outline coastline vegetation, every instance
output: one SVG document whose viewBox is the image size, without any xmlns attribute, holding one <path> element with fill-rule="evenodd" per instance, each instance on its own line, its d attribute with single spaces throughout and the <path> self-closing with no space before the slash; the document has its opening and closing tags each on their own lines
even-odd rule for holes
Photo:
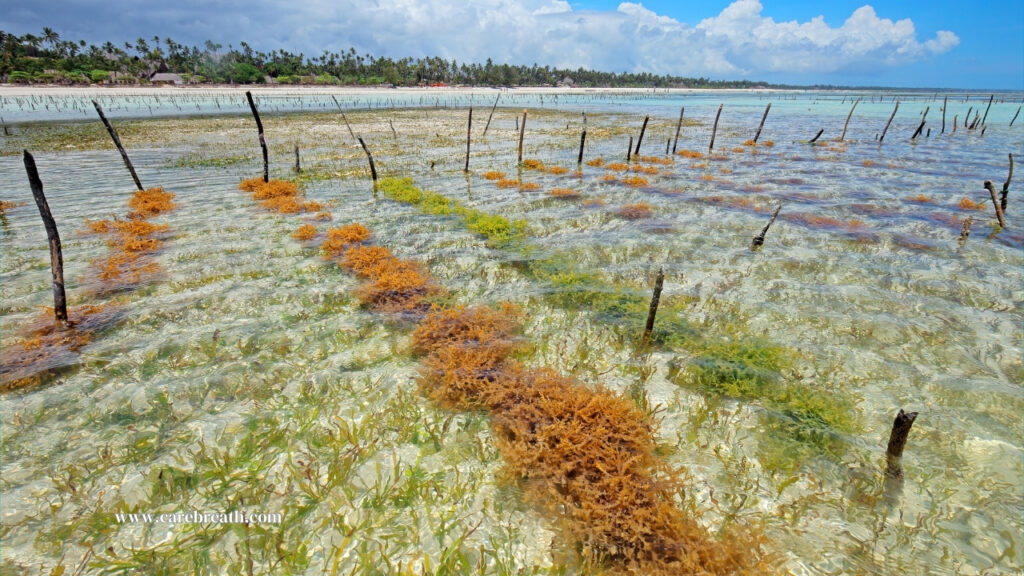
<svg viewBox="0 0 1024 576">
<path fill-rule="evenodd" d="M 316 57 L 277 48 L 263 53 L 244 41 L 236 48 L 207 40 L 202 47 L 184 45 L 168 37 L 153 36 L 119 44 L 107 40 L 99 45 L 64 39 L 54 28 L 44 27 L 41 34 L 28 33 L 20 35 L 0 30 L 0 81 L 21 84 L 142 84 L 165 81 L 168 77 L 154 77 L 158 73 L 175 74 L 183 84 L 274 84 L 432 86 L 462 85 L 481 86 L 542 86 L 567 85 L 583 87 L 736 88 L 770 87 L 768 83 L 748 80 L 717 80 L 646 73 L 621 73 L 531 65 L 495 63 L 489 58 L 483 63 L 449 61 L 441 57 L 401 58 L 360 54 L 353 48 L 340 52 L 325 51 Z"/>
</svg>

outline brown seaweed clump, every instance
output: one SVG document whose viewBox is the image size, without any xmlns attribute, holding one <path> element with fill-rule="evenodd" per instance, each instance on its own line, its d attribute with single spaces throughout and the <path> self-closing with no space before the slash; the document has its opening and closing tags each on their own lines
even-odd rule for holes
<svg viewBox="0 0 1024 576">
<path fill-rule="evenodd" d="M 617 215 L 623 218 L 633 220 L 649 218 L 652 214 L 652 206 L 643 202 L 628 204 L 621 207 L 616 211 Z"/>
<path fill-rule="evenodd" d="M 41 384 L 46 377 L 74 365 L 77 361 L 77 352 L 92 340 L 94 334 L 112 323 L 117 315 L 117 308 L 112 306 L 90 306 L 68 308 L 68 322 L 66 326 L 58 324 L 54 319 L 54 310 L 49 308 L 22 328 L 20 342 L 4 347 L 0 367 L 0 393 L 32 387 Z"/>
<path fill-rule="evenodd" d="M 307 223 L 299 226 L 291 235 L 292 238 L 299 241 L 308 241 L 314 239 L 317 233 L 316 227 Z"/>
<path fill-rule="evenodd" d="M 326 239 L 321 246 L 322 253 L 328 258 L 338 256 L 344 253 L 348 246 L 364 242 L 370 238 L 370 231 L 364 226 L 358 223 L 354 223 L 340 227 L 328 230 Z"/>
<path fill-rule="evenodd" d="M 506 176 L 504 172 L 496 171 L 491 170 L 484 173 L 483 177 L 488 180 L 494 181 L 499 180 L 505 179 Z"/>
<path fill-rule="evenodd" d="M 129 201 L 128 218 L 85 222 L 89 232 L 108 235 L 107 241 L 110 251 L 106 258 L 94 260 L 90 263 L 102 285 L 101 291 L 124 289 L 140 283 L 157 272 L 160 268 L 147 256 L 159 250 L 164 240 L 159 236 L 168 230 L 168 225 L 151 223 L 148 219 L 175 209 L 174 194 L 166 191 L 160 186 L 140 191 L 136 191 Z"/>
<path fill-rule="evenodd" d="M 274 179 L 264 182 L 259 178 L 250 178 L 242 181 L 239 185 L 239 189 L 251 193 L 253 200 L 260 201 L 260 206 L 282 214 L 295 214 L 306 212 L 323 213 L 324 207 L 320 202 L 302 199 L 299 187 L 293 182 L 284 180 Z M 319 219 L 323 218 L 318 214 Z"/>
<path fill-rule="evenodd" d="M 558 198 L 569 199 L 573 199 L 581 197 L 583 195 L 578 191 L 573 189 L 567 188 L 563 188 L 559 187 L 553 189 L 549 192 L 551 196 Z"/>
<path fill-rule="evenodd" d="M 175 194 L 166 191 L 161 187 L 156 187 L 135 192 L 129 202 L 129 206 L 132 210 L 128 218 L 134 218 L 145 219 L 173 210 L 176 206 L 173 201 Z"/>
<path fill-rule="evenodd" d="M 407 313 L 427 310 L 427 298 L 443 293 L 442 289 L 435 284 L 418 261 L 395 258 L 387 248 L 362 245 L 372 235 L 365 226 L 355 223 L 328 231 L 328 237 L 322 245 L 322 250 L 327 257 L 343 255 L 341 265 L 352 270 L 366 282 L 357 289 L 357 297 L 365 304 L 384 311 Z"/>
<path fill-rule="evenodd" d="M 510 357 L 523 345 L 517 336 L 521 319 L 517 309 L 505 304 L 498 310 L 482 306 L 432 310 L 413 332 L 413 350 L 426 355 L 417 382 L 429 397 L 450 407 L 490 411 L 499 448 L 513 477 L 525 481 L 529 494 L 555 517 L 561 533 L 581 548 L 586 565 L 606 564 L 615 573 L 644 574 L 762 574 L 774 572 L 770 557 L 763 552 L 763 538 L 757 530 L 727 529 L 721 538 L 712 537 L 696 519 L 682 511 L 674 502 L 681 485 L 679 475 L 660 464 L 655 454 L 655 424 L 627 398 L 600 387 L 591 388 L 546 368 L 528 370 Z"/>
</svg>

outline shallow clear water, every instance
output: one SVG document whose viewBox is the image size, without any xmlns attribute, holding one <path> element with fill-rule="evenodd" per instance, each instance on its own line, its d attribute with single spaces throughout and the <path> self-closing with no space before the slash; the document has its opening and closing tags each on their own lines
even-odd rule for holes
<svg viewBox="0 0 1024 576">
<path fill-rule="evenodd" d="M 530 309 L 531 360 L 620 391 L 641 388 L 658 412 L 667 457 L 691 477 L 682 501 L 700 511 L 707 526 L 761 520 L 785 570 L 798 574 L 1013 573 L 1024 568 L 1024 499 L 1023 236 L 1011 184 L 1006 229 L 998 230 L 983 180 L 1004 181 L 1008 155 L 1024 149 L 1022 121 L 1008 127 L 1021 95 L 993 103 L 984 135 L 961 126 L 967 108 L 986 104 L 980 95 L 948 104 L 946 135 L 938 135 L 942 101 L 904 100 L 882 147 L 875 141 L 892 111 L 891 94 L 867 95 L 856 109 L 843 146 L 836 143 L 854 95 L 780 94 L 638 95 L 504 101 L 482 137 L 491 97 L 475 101 L 472 172 L 462 175 L 467 98 L 435 102 L 381 101 L 348 116 L 386 174 L 411 176 L 418 186 L 529 224 L 529 259 L 564 258 L 628 290 L 646 291 L 658 267 L 666 269 L 666 294 L 684 300 L 683 319 L 723 333 L 765 337 L 796 355 L 790 379 L 850 398 L 857 427 L 837 453 L 800 452 L 781 466 L 767 457 L 787 451 L 765 402 L 710 397 L 672 382 L 669 366 L 689 358 L 687 350 L 662 349 L 637 360 L 625 326 L 612 326 L 590 311 L 558 308 L 544 298 L 550 288 L 522 271 L 523 252 L 490 248 L 451 217 L 433 216 L 374 195 L 363 155 L 325 96 L 274 103 L 261 97 L 274 175 L 287 178 L 295 143 L 302 149 L 307 197 L 330 204 L 335 225 L 359 220 L 398 255 L 420 258 L 462 303 L 515 300 Z M 78 233 L 86 220 L 126 214 L 132 183 L 98 123 L 41 124 L 9 98 L 0 107 L 14 134 L 1 140 L 0 199 L 27 203 L 8 211 L 2 234 L 3 345 L 17 343 L 17 329 L 49 303 L 49 271 L 43 234 L 17 151 L 32 146 L 62 236 L 71 305 L 105 300 L 119 305 L 120 321 L 81 351 L 77 365 L 38 388 L 3 396 L 2 503 L 5 572 L 84 564 L 97 571 L 167 573 L 221 566 L 288 572 L 435 570 L 457 548 L 466 558 L 460 572 L 555 571 L 573 558 L 550 525 L 503 475 L 485 417 L 432 407 L 415 388 L 416 361 L 408 355 L 408 327 L 359 308 L 353 278 L 288 236 L 304 218 L 263 212 L 236 185 L 260 171 L 254 126 L 247 116 L 220 116 L 200 101 L 203 118 L 176 118 L 198 102 L 163 100 L 162 119 L 122 120 L 121 131 L 143 183 L 173 190 L 181 207 L 156 221 L 170 225 L 157 278 L 132 290 L 100 296 L 89 263 L 109 250 L 102 239 Z M 683 104 L 687 109 L 678 147 L 706 152 L 718 103 L 724 103 L 712 160 L 677 157 L 638 189 L 602 179 L 607 170 L 588 166 L 573 176 L 582 118 L 588 112 L 586 159 L 625 160 L 625 145 L 650 113 L 642 154 L 662 157 Z M 285 524 L 265 527 L 117 524 L 115 511 L 228 511 L 283 512 Z M 501 190 L 482 176 L 489 169 L 517 176 L 515 121 L 529 107 L 525 156 L 571 169 L 564 175 L 521 170 L 537 191 Z M 902 488 L 885 487 L 881 472 L 889 429 L 899 408 L 920 412 L 907 444 Z M 654 215 L 639 222 L 617 218 L 616 207 L 646 201 Z M 759 253 L 748 247 L 779 202 L 784 206 Z M 752 137 L 768 99 L 773 104 L 755 154 L 741 143 Z M 104 102 L 113 117 L 136 116 L 138 102 Z M 580 190 L 584 199 L 559 201 L 547 193 L 556 186 Z M 931 136 L 909 142 L 926 105 Z M 960 224 L 970 214 L 974 219 L 971 237 L 959 247 Z M 824 147 L 805 143 L 821 128 Z M 963 197 L 982 205 L 978 211 L 961 207 Z"/>
</svg>

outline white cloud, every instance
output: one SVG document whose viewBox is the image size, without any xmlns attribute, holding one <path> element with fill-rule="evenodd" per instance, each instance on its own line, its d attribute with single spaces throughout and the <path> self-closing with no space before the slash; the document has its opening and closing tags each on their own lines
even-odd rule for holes
<svg viewBox="0 0 1024 576">
<path fill-rule="evenodd" d="M 61 24 L 52 20 L 67 18 L 62 35 L 100 41 L 122 37 L 124 30 L 153 30 L 181 42 L 200 45 L 207 39 L 237 46 L 243 39 L 259 51 L 280 48 L 315 56 L 326 50 L 345 53 L 351 45 L 361 54 L 400 56 L 440 56 L 462 62 L 487 60 L 520 64 L 533 64 L 696 76 L 764 78 L 811 78 L 832 73 L 864 76 L 883 72 L 952 50 L 960 39 L 951 31 L 939 31 L 930 39 L 918 40 L 913 21 L 883 19 L 867 4 L 855 11 L 838 27 L 830 27 L 821 16 L 804 21 L 778 22 L 766 15 L 759 0 L 736 0 L 716 16 L 692 25 L 658 14 L 637 2 L 623 2 L 614 10 L 574 10 L 566 0 L 478 0 L 454 3 L 449 0 L 307 0 L 284 5 L 278 0 L 229 0 L 211 5 L 202 0 L 180 0 L 172 7 L 139 9 L 129 0 L 112 0 L 82 16 L 79 0 L 50 0 L 49 26 Z"/>
</svg>

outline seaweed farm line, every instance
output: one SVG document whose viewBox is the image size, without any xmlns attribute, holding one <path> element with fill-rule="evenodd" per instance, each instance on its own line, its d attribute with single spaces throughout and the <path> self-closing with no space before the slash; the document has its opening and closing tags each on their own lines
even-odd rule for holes
<svg viewBox="0 0 1024 576">
<path fill-rule="evenodd" d="M 263 155 L 244 94 L 195 90 L 99 96 L 150 195 L 141 197 L 86 95 L 0 95 L 1 350 L 5 393 L 0 399 L 0 573 L 617 574 L 705 570 L 714 573 L 860 574 L 1016 574 L 1024 570 L 1024 233 L 1018 179 L 999 197 L 1011 165 L 1024 151 L 1020 93 L 987 95 L 866 92 L 498 92 L 255 92 L 269 153 L 271 183 L 262 183 Z M 49 251 L 22 164 L 22 150 L 33 153 L 62 241 L 68 305 L 90 332 L 73 346 L 36 336 L 52 313 Z M 192 512 L 279 514 L 280 523 L 118 523 L 118 515 Z M 886 440 L 900 409 L 917 414 L 902 457 L 902 479 L 886 478 Z M 642 338 L 658 270 L 665 276 L 653 332 Z M 372 152 L 380 180 L 372 183 L 366 152 Z M 1004 200 L 1005 226 L 1000 226 L 992 203 Z M 139 217 L 143 200 L 164 204 Z"/>
</svg>

